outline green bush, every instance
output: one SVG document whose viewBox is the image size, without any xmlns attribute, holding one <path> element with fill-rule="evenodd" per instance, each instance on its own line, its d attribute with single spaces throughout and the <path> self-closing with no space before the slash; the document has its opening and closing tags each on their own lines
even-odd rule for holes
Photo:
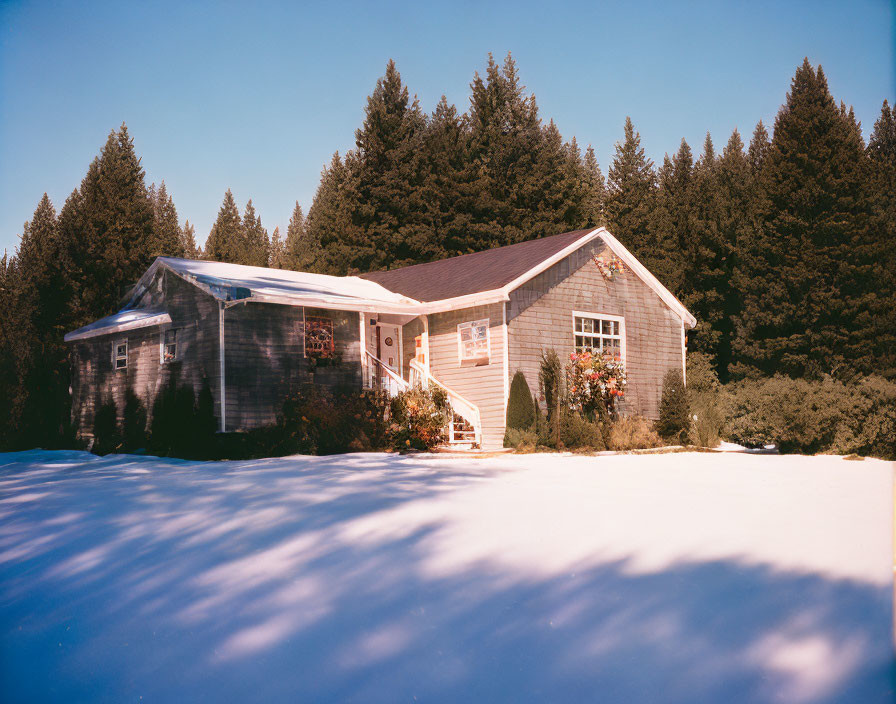
<svg viewBox="0 0 896 704">
<path fill-rule="evenodd" d="M 523 372 L 518 370 L 513 376 L 510 387 L 507 408 L 506 425 L 507 429 L 531 429 L 535 422 L 535 410 L 532 395 Z"/>
<path fill-rule="evenodd" d="M 721 439 L 726 434 L 729 413 L 727 392 L 720 382 L 710 357 L 701 353 L 691 353 L 687 359 L 687 393 L 690 416 L 690 439 L 693 444 L 703 447 L 716 447 Z"/>
<path fill-rule="evenodd" d="M 95 454 L 104 455 L 120 449 L 121 445 L 121 437 L 119 432 L 116 403 L 110 398 L 99 405 L 95 414 L 93 427 L 94 443 L 92 449 Z"/>
<path fill-rule="evenodd" d="M 557 352 L 552 348 L 541 353 L 539 377 L 539 382 L 546 405 L 548 419 L 553 421 L 556 409 L 562 405 L 563 389 L 563 368 Z"/>
<path fill-rule="evenodd" d="M 429 387 L 417 386 L 399 394 L 390 401 L 391 414 L 390 435 L 392 447 L 401 452 L 413 450 L 431 450 L 447 441 L 446 430 L 450 412 L 444 392 L 437 387 Z"/>
<path fill-rule="evenodd" d="M 191 386 L 179 384 L 173 375 L 157 396 L 153 404 L 152 417 L 150 424 L 149 448 L 158 455 L 190 458 L 197 458 L 195 418 L 196 420 L 195 394 Z"/>
<path fill-rule="evenodd" d="M 609 424 L 607 448 L 616 451 L 627 451 L 637 449 L 643 449 L 659 447 L 663 445 L 662 440 L 653 427 L 652 422 L 641 416 L 635 415 L 631 416 L 621 416 Z"/>
<path fill-rule="evenodd" d="M 896 460 L 896 383 L 877 377 L 870 377 L 848 384 L 830 379 L 814 381 L 776 376 L 772 378 L 742 381 L 732 386 L 730 439 L 751 448 L 775 443 L 781 452 L 858 454 Z"/>
<path fill-rule="evenodd" d="M 279 433 L 273 436 L 273 451 L 277 454 L 291 454 L 296 453 L 325 455 L 343 452 L 383 449 L 386 435 L 386 397 L 382 392 L 343 390 L 331 391 L 319 385 L 307 384 L 285 401 L 278 424 Z"/>
<path fill-rule="evenodd" d="M 598 451 L 605 450 L 606 448 L 600 423 L 592 422 L 573 411 L 567 410 L 560 413 L 560 427 L 558 449 L 566 448 L 571 449 L 588 449 Z"/>
<path fill-rule="evenodd" d="M 531 429 L 525 429 L 507 428 L 504 440 L 504 447 L 514 448 L 523 451 L 533 451 L 539 445 L 539 438 L 536 432 Z"/>
<path fill-rule="evenodd" d="M 679 444 L 687 444 L 690 426 L 689 406 L 681 368 L 668 369 L 664 376 L 659 416 L 656 426 L 658 433 L 668 442 Z"/>
</svg>

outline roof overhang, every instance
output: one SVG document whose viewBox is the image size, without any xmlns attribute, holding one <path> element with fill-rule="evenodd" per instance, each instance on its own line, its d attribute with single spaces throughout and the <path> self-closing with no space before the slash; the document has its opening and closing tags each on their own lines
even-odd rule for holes
<svg viewBox="0 0 896 704">
<path fill-rule="evenodd" d="M 171 318 L 167 312 L 162 312 L 147 314 L 139 310 L 124 310 L 66 334 L 63 338 L 65 342 L 71 342 L 81 340 L 138 329 L 171 323 Z"/>
</svg>

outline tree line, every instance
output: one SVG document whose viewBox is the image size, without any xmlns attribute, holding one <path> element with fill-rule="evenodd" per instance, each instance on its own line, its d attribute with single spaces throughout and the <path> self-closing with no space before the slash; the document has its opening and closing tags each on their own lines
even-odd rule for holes
<svg viewBox="0 0 896 704">
<path fill-rule="evenodd" d="M 852 109 L 833 100 L 823 71 L 805 61 L 797 70 L 771 132 L 760 120 L 746 145 L 736 129 L 719 153 L 708 133 L 698 157 L 685 140 L 658 167 L 648 158 L 630 118 L 604 177 L 593 149 L 563 139 L 554 122 L 541 120 L 535 97 L 522 85 L 511 55 L 500 65 L 490 56 L 484 75 L 473 75 L 469 109 L 463 113 L 443 97 L 431 114 L 424 113 L 391 60 L 368 100 L 353 150 L 331 157 L 306 217 L 297 202 L 284 238 L 276 228 L 270 237 L 250 199 L 241 214 L 229 189 L 202 250 L 188 221 L 182 227 L 166 184 L 148 185 L 126 125 L 112 134 L 58 214 L 46 194 L 39 202 L 14 255 L 0 259 L 0 446 L 56 446 L 70 443 L 69 366 L 62 334 L 117 310 L 122 297 L 157 255 L 180 256 L 341 275 L 435 260 L 586 227 L 605 225 L 697 316 L 699 326 L 688 335 L 688 349 L 708 354 L 723 380 L 783 373 L 793 377 L 896 375 L 896 111 L 885 101 L 866 145 Z"/>
</svg>

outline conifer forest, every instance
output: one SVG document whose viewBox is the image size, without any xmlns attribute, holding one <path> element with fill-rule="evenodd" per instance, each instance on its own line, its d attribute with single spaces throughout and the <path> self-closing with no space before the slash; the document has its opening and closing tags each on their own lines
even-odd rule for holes
<svg viewBox="0 0 896 704">
<path fill-rule="evenodd" d="M 425 112 L 391 60 L 369 96 L 353 150 L 335 154 L 323 168 L 317 192 L 306 213 L 297 202 L 285 233 L 268 231 L 248 194 L 232 193 L 224 182 L 218 217 L 201 248 L 194 227 L 178 213 L 165 183 L 149 185 L 127 126 L 115 129 L 63 204 L 41 197 L 14 253 L 4 254 L 0 267 L 0 449 L 72 447 L 68 354 L 62 335 L 119 309 L 123 297 L 157 255 L 166 255 L 343 275 L 426 262 L 603 224 L 697 317 L 697 327 L 688 333 L 688 352 L 706 355 L 722 383 L 784 375 L 793 379 L 852 381 L 872 374 L 896 381 L 896 111 L 885 99 L 875 124 L 861 126 L 849 105 L 830 93 L 823 69 L 806 61 L 796 68 L 790 86 L 780 86 L 782 103 L 773 124 L 757 123 L 750 134 L 706 135 L 703 145 L 671 144 L 661 164 L 648 159 L 636 125 L 626 119 L 613 154 L 596 154 L 542 114 L 509 53 L 502 63 L 489 57 L 485 72 L 472 77 L 468 106 L 453 106 L 443 97 L 431 113 Z"/>
</svg>

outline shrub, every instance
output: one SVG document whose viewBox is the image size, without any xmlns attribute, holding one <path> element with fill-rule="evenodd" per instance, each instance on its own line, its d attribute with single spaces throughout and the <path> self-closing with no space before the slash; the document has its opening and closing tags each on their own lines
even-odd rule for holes
<svg viewBox="0 0 896 704">
<path fill-rule="evenodd" d="M 530 429 L 524 429 L 508 428 L 505 434 L 504 442 L 504 446 L 524 451 L 533 451 L 539 443 L 539 438 L 537 433 Z"/>
<path fill-rule="evenodd" d="M 617 416 L 616 403 L 623 397 L 626 383 L 625 371 L 621 360 L 585 351 L 581 353 L 571 353 L 566 372 L 566 383 L 569 405 L 589 419 L 603 421 Z"/>
<path fill-rule="evenodd" d="M 279 431 L 273 450 L 280 454 L 302 453 L 307 454 L 332 454 L 342 452 L 384 448 L 386 397 L 382 392 L 345 390 L 330 391 L 321 385 L 307 384 L 284 402 L 283 409 L 278 423 Z"/>
<path fill-rule="evenodd" d="M 129 386 L 126 390 L 123 423 L 123 445 L 125 450 L 129 452 L 146 447 L 147 412 L 144 405 L 134 392 Z"/>
<path fill-rule="evenodd" d="M 535 424 L 535 410 L 530 389 L 522 371 L 517 371 L 513 376 L 510 387 L 507 410 L 506 425 L 507 429 L 529 429 Z"/>
<path fill-rule="evenodd" d="M 195 424 L 195 442 L 197 455 L 202 458 L 210 458 L 214 456 L 216 442 L 215 441 L 218 425 L 214 411 L 214 400 L 208 379 L 204 378 L 197 398 Z"/>
<path fill-rule="evenodd" d="M 624 451 L 660 447 L 663 443 L 650 421 L 641 416 L 622 416 L 609 424 L 607 448 L 616 451 Z"/>
<path fill-rule="evenodd" d="M 687 395 L 691 419 L 690 426 L 690 439 L 694 444 L 704 447 L 715 447 L 726 433 L 726 428 L 729 414 L 727 392 L 721 384 L 710 357 L 702 353 L 691 353 L 687 360 Z"/>
<path fill-rule="evenodd" d="M 556 409 L 560 406 L 563 393 L 562 364 L 554 348 L 546 351 L 542 350 L 539 375 L 539 382 L 546 405 L 548 419 L 553 420 Z"/>
<path fill-rule="evenodd" d="M 98 407 L 94 417 L 93 432 L 94 437 L 93 452 L 100 455 L 104 455 L 119 449 L 121 444 L 121 438 L 119 432 L 116 406 L 113 399 L 109 398 Z"/>
<path fill-rule="evenodd" d="M 150 449 L 160 455 L 195 458 L 198 454 L 195 442 L 195 395 L 192 387 L 180 384 L 173 375 L 157 396 L 153 404 L 152 417 L 150 424 Z"/>
<path fill-rule="evenodd" d="M 413 450 L 431 450 L 446 441 L 446 428 L 449 418 L 449 410 L 444 392 L 439 388 L 417 386 L 399 394 L 391 400 L 391 413 L 390 436 L 393 448 L 402 452 Z"/>
<path fill-rule="evenodd" d="M 664 376 L 659 416 L 656 426 L 658 433 L 669 442 L 681 444 L 687 444 L 690 424 L 688 401 L 681 369 L 668 369 Z"/>
<path fill-rule="evenodd" d="M 775 443 L 781 452 L 857 454 L 875 456 L 885 459 L 896 459 L 896 384 L 875 375 L 849 384 L 829 379 L 814 381 L 777 376 L 773 378 L 743 381 L 733 385 L 730 439 L 749 447 Z"/>
<path fill-rule="evenodd" d="M 558 447 L 563 447 L 571 449 L 589 449 L 598 451 L 606 449 L 600 423 L 592 422 L 571 410 L 560 413 L 560 427 Z"/>
</svg>

